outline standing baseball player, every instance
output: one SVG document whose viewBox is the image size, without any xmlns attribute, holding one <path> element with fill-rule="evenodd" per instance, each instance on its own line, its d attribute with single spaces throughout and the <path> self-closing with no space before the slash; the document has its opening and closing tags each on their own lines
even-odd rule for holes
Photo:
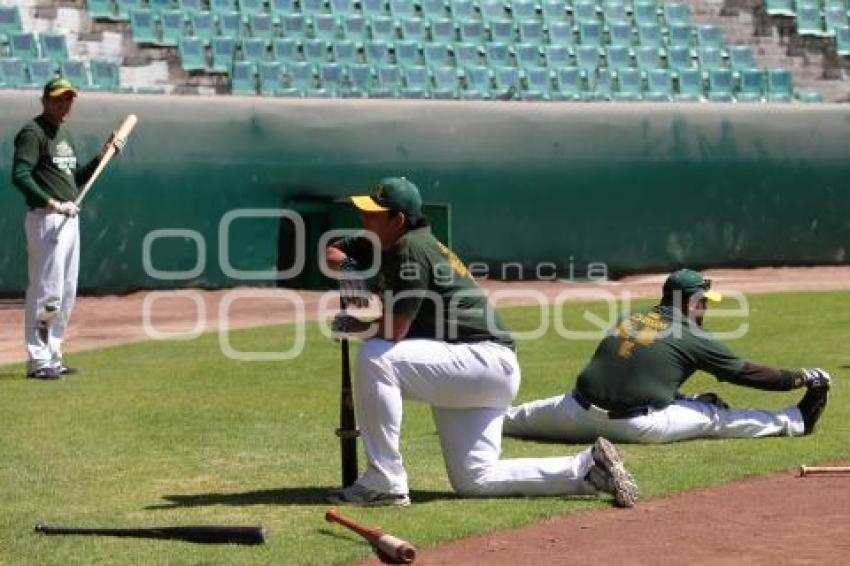
<svg viewBox="0 0 850 566">
<path fill-rule="evenodd" d="M 25 219 L 28 259 L 28 282 L 25 305 L 25 342 L 28 353 L 28 377 L 38 379 L 57 379 L 77 371 L 64 365 L 62 358 L 62 340 L 75 301 L 79 263 L 79 207 L 73 202 L 110 144 L 119 152 L 124 143 L 111 136 L 100 155 L 83 167 L 79 167 L 75 143 L 65 124 L 78 92 L 67 79 L 57 78 L 48 82 L 43 89 L 42 113 L 24 126 L 16 135 L 12 175 L 13 184 L 23 193 L 29 210 Z"/>
<path fill-rule="evenodd" d="M 708 301 L 717 302 L 723 297 L 711 288 L 711 281 L 695 271 L 683 269 L 671 274 L 664 282 L 661 304 L 626 317 L 602 340 L 590 362 L 579 375 L 572 392 L 510 408 L 504 420 L 505 435 L 577 442 L 603 435 L 618 442 L 661 443 L 696 438 L 745 438 L 771 436 L 797 436 L 811 433 L 827 403 L 830 375 L 822 369 L 778 370 L 744 361 L 701 328 Z M 799 404 L 781 411 L 731 409 L 712 392 L 691 397 L 679 394 L 678 388 L 697 370 L 705 371 L 726 382 L 762 390 L 785 391 L 806 386 L 807 390 Z"/>
<path fill-rule="evenodd" d="M 514 341 L 462 262 L 433 236 L 422 210 L 418 188 L 404 177 L 381 180 L 368 196 L 351 197 L 354 205 L 360 210 L 365 229 L 375 234 L 381 245 L 377 289 L 383 300 L 383 316 L 371 325 L 343 314 L 334 321 L 337 332 L 357 333 L 366 338 L 358 354 L 355 393 L 356 414 L 368 462 L 366 472 L 350 487 L 329 493 L 329 500 L 336 504 L 405 506 L 410 503 L 408 482 L 399 447 L 404 397 L 430 404 L 436 425 L 450 482 L 455 492 L 467 496 L 592 494 L 600 491 L 612 494 L 618 507 L 634 506 L 638 489 L 612 444 L 602 438 L 574 457 L 500 460 L 503 414 L 518 390 L 520 379 Z M 333 268 L 354 272 L 371 267 L 373 249 L 366 238 L 340 240 L 327 249 L 326 259 Z"/>
</svg>

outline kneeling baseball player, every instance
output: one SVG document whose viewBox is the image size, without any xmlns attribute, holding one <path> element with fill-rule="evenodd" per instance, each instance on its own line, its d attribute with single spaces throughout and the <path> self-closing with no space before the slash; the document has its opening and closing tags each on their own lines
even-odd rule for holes
<svg viewBox="0 0 850 566">
<path fill-rule="evenodd" d="M 661 443 L 697 438 L 745 438 L 771 436 L 795 436 L 811 434 L 827 403 L 830 375 L 822 369 L 778 370 L 744 361 L 701 328 L 708 301 L 719 302 L 722 297 L 700 273 L 685 269 L 672 273 L 664 282 L 661 304 L 626 317 L 602 340 L 589 363 L 579 375 L 574 389 L 569 393 L 509 408 L 503 430 L 508 436 L 553 439 L 576 443 L 601 436 L 620 442 L 641 443 Z M 712 393 L 690 397 L 680 394 L 678 388 L 698 369 L 712 374 L 722 381 L 763 390 L 786 391 L 805 386 L 806 393 L 798 404 L 781 411 L 732 409 Z"/>
<path fill-rule="evenodd" d="M 416 186 L 405 178 L 383 179 L 368 196 L 352 197 L 367 230 L 375 234 L 381 245 L 377 290 L 383 298 L 383 316 L 372 326 L 344 314 L 334 320 L 337 333 L 364 333 L 356 364 L 355 410 L 368 463 L 365 473 L 350 487 L 330 493 L 328 499 L 336 504 L 409 506 L 408 481 L 399 447 L 404 397 L 431 405 L 450 482 L 457 494 L 479 497 L 513 495 L 541 496 L 610 493 L 619 507 L 632 507 L 637 499 L 637 487 L 613 445 L 603 438 L 594 438 L 593 446 L 574 456 L 500 460 L 503 415 L 519 388 L 520 372 L 512 338 L 462 262 L 434 237 L 423 213 L 420 194 Z M 352 238 L 335 243 L 326 250 L 327 263 L 333 268 L 356 272 L 371 267 L 373 247 L 366 238 Z"/>
</svg>

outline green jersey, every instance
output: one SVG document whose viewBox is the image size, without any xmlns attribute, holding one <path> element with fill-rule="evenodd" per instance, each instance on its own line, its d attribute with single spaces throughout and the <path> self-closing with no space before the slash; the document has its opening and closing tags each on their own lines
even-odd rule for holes
<svg viewBox="0 0 850 566">
<path fill-rule="evenodd" d="M 492 341 L 514 348 L 515 342 L 503 324 L 498 314 L 457 256 L 431 234 L 430 226 L 411 229 L 399 239 L 393 248 L 381 251 L 381 264 L 374 291 L 382 295 L 386 315 L 403 317 L 412 320 L 407 337 L 436 339 L 448 342 L 469 342 Z M 363 238 L 345 240 L 337 245 L 364 268 L 368 268 L 372 258 L 371 242 Z"/>
<path fill-rule="evenodd" d="M 637 312 L 621 320 L 614 330 L 602 340 L 590 362 L 579 375 L 576 388 L 581 395 L 606 409 L 619 410 L 645 406 L 663 408 L 673 402 L 680 386 L 697 370 L 705 371 L 721 379 L 729 378 L 742 371 L 745 362 L 676 309 L 661 305 Z"/>
<path fill-rule="evenodd" d="M 98 163 L 97 158 L 83 167 L 79 167 L 74 141 L 64 125 L 53 125 L 42 116 L 38 116 L 24 126 L 16 136 L 12 175 L 13 184 L 24 194 L 27 205 L 32 208 L 43 207 L 50 197 L 60 201 L 74 201 L 79 193 L 79 186 L 85 183 Z"/>
</svg>

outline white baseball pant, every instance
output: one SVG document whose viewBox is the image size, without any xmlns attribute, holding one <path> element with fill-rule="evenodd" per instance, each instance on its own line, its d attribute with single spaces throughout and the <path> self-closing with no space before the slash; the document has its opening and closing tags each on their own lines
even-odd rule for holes
<svg viewBox="0 0 850 566">
<path fill-rule="evenodd" d="M 363 343 L 358 356 L 355 396 L 356 414 L 368 461 L 366 471 L 357 482 L 370 489 L 385 493 L 408 494 L 408 483 L 399 447 L 403 399 L 412 399 L 430 404 L 440 440 L 450 484 L 457 493 L 468 496 L 589 494 L 597 491 L 583 479 L 594 463 L 589 448 L 573 457 L 531 458 L 500 460 L 503 414 L 519 388 L 520 372 L 515 353 L 508 348 L 492 342 L 450 344 L 441 341 L 424 339 L 407 339 L 396 342 L 372 339 Z"/>
<path fill-rule="evenodd" d="M 511 436 L 551 439 L 567 442 L 581 442 L 603 436 L 613 442 L 636 443 L 663 443 L 699 438 L 750 438 L 770 436 L 795 436 L 804 434 L 804 425 L 799 408 L 793 406 L 781 411 L 769 411 L 745 409 L 723 409 L 709 403 L 680 399 L 663 409 L 650 409 L 648 414 L 626 419 L 609 419 L 607 412 L 592 406 L 585 410 L 570 393 L 527 403 L 508 409 L 504 422 L 504 434 Z"/>
<path fill-rule="evenodd" d="M 28 283 L 25 302 L 25 342 L 28 353 L 29 372 L 45 367 L 57 367 L 61 365 L 63 336 L 75 303 L 79 265 L 79 217 L 70 218 L 58 213 L 48 213 L 44 208 L 28 211 L 25 218 L 28 260 Z M 39 323 L 46 328 L 46 340 L 43 332 L 39 332 Z"/>
</svg>

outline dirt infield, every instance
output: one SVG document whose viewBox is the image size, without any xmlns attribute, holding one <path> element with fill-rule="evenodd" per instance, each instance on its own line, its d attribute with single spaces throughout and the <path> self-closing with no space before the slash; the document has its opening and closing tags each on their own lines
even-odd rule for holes
<svg viewBox="0 0 850 566">
<path fill-rule="evenodd" d="M 850 476 L 799 478 L 791 472 L 644 502 L 632 510 L 607 510 L 548 520 L 523 529 L 496 533 L 421 551 L 417 564 L 653 564 L 765 564 L 844 564 L 850 554 L 850 525 L 846 520 L 850 499 Z M 293 321 L 299 316 L 291 292 L 265 289 L 239 289 L 226 291 L 139 292 L 124 296 L 80 297 L 67 335 L 66 350 L 71 353 L 152 338 L 151 333 L 174 333 L 219 330 L 225 317 L 231 329 Z M 749 270 L 709 270 L 704 273 L 716 280 L 716 288 L 751 293 L 790 291 L 850 290 L 850 266 L 818 268 L 768 268 Z M 566 296 L 569 301 L 586 301 L 600 298 L 600 290 L 636 298 L 657 297 L 664 275 L 645 275 L 599 284 L 564 282 L 483 283 L 500 305 L 529 303 Z M 21 303 L 0 304 L 0 365 L 25 361 L 22 343 L 23 310 Z M 307 319 L 318 316 L 322 293 L 298 293 Z M 534 292 L 524 298 L 512 295 L 517 289 Z"/>
</svg>

